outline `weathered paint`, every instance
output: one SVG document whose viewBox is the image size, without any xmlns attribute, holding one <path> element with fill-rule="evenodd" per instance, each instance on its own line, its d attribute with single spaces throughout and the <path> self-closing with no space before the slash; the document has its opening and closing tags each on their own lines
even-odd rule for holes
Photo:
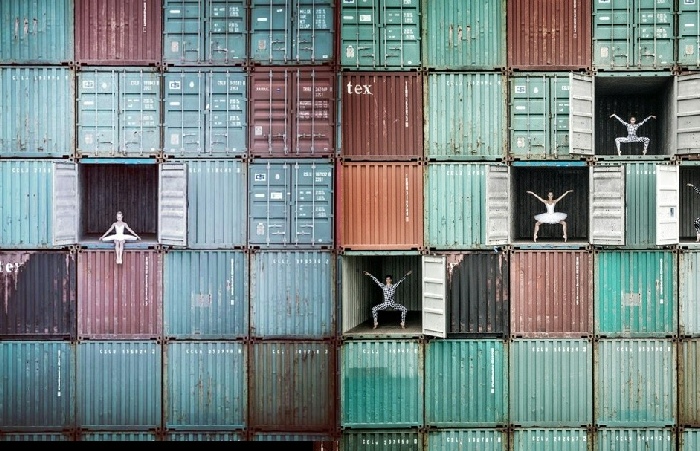
<svg viewBox="0 0 700 451">
<path fill-rule="evenodd" d="M 683 250 L 678 254 L 678 283 L 679 335 L 696 337 L 700 335 L 700 252 Z"/>
<path fill-rule="evenodd" d="M 384 451 L 424 451 L 424 446 L 425 434 L 415 429 L 398 429 L 376 430 L 344 430 L 340 438 L 340 449 L 344 451 L 360 451 L 368 449 L 372 449 Z"/>
<path fill-rule="evenodd" d="M 585 428 L 550 428 L 533 427 L 529 428 L 516 428 L 511 433 L 511 451 L 553 451 L 563 449 L 570 451 L 593 451 L 593 435 Z"/>
<path fill-rule="evenodd" d="M 670 428 L 656 428 L 652 427 L 640 428 L 626 428 L 602 428 L 597 431 L 595 440 L 596 450 L 603 451 L 671 451 L 676 450 L 676 434 L 674 430 Z"/>
<path fill-rule="evenodd" d="M 684 429 L 678 432 L 679 451 L 694 451 L 700 448 L 700 429 Z"/>
<path fill-rule="evenodd" d="M 679 425 L 687 427 L 700 427 L 700 341 L 697 339 L 686 339 L 678 342 L 678 385 L 679 417 L 678 421 Z"/>
<path fill-rule="evenodd" d="M 314 446 L 317 447 L 324 441 L 322 451 L 330 451 L 334 449 L 332 446 L 331 442 L 333 442 L 332 434 L 295 433 L 259 433 L 255 432 L 251 434 L 251 441 L 263 441 L 286 442 L 314 442 Z"/>
<path fill-rule="evenodd" d="M 459 429 L 451 428 L 447 429 L 431 428 L 427 433 L 425 441 L 428 450 L 443 451 L 451 451 L 457 449 L 461 451 L 504 451 L 508 450 L 508 432 L 504 429 L 476 428 L 464 429 Z"/>
</svg>

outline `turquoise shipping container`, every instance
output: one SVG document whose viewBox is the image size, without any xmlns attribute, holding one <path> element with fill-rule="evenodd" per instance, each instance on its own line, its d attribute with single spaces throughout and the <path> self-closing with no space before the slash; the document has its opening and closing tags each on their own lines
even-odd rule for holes
<svg viewBox="0 0 700 451">
<path fill-rule="evenodd" d="M 167 430 L 163 436 L 163 441 L 215 441 L 219 442 L 232 441 L 245 441 L 245 431 L 185 431 Z"/>
<path fill-rule="evenodd" d="M 696 337 L 700 336 L 700 252 L 689 250 L 681 250 L 678 255 L 678 282 L 679 336 L 687 336 Z"/>
<path fill-rule="evenodd" d="M 597 431 L 595 442 L 597 451 L 676 451 L 676 435 L 675 431 L 669 428 L 602 428 Z"/>
<path fill-rule="evenodd" d="M 678 371 L 679 425 L 687 427 L 700 427 L 700 340 L 696 339 L 681 340 L 678 344 Z"/>
<path fill-rule="evenodd" d="M 426 446 L 426 450 L 435 451 L 450 451 L 454 450 L 467 451 L 504 451 L 508 450 L 508 431 L 504 429 L 476 428 L 451 429 L 430 428 L 426 434 L 425 440 Z"/>
<path fill-rule="evenodd" d="M 574 451 L 593 451 L 594 447 L 591 433 L 585 428 L 517 428 L 511 431 L 511 451 L 555 451 L 559 450 Z"/>
<path fill-rule="evenodd" d="M 385 451 L 422 451 L 426 450 L 424 443 L 424 433 L 414 429 L 391 429 L 387 430 L 347 430 L 343 431 L 340 441 L 340 449 L 343 451 L 360 451 L 369 449 Z"/>
<path fill-rule="evenodd" d="M 677 45 L 677 64 L 681 67 L 697 71 L 700 67 L 700 1 L 696 0 L 684 0 L 678 2 L 677 17 L 678 26 Z"/>
<path fill-rule="evenodd" d="M 694 451 L 700 449 L 700 429 L 682 429 L 678 434 L 679 447 L 679 451 Z"/>
</svg>

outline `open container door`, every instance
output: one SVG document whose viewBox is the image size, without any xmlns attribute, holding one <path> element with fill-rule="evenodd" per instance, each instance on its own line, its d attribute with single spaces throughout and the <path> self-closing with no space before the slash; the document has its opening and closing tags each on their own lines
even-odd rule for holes
<svg viewBox="0 0 700 451">
<path fill-rule="evenodd" d="M 423 334 L 437 337 L 446 338 L 447 323 L 446 310 L 446 256 L 441 256 L 428 255 L 422 257 L 422 274 L 423 278 L 422 287 L 422 322 Z"/>
<path fill-rule="evenodd" d="M 625 244 L 625 197 L 624 168 L 620 165 L 612 165 L 610 166 L 592 166 L 590 177 L 590 210 L 589 214 L 590 222 L 589 230 L 591 235 L 590 242 L 593 244 L 621 246 Z"/>
<path fill-rule="evenodd" d="M 569 155 L 594 156 L 594 148 L 594 86 L 592 76 L 570 73 L 570 80 L 569 103 L 569 131 L 570 135 L 569 144 Z"/>
<path fill-rule="evenodd" d="M 665 245 L 671 245 L 679 242 L 679 166 L 675 165 L 656 165 L 656 245 L 660 246 Z"/>
<path fill-rule="evenodd" d="M 511 210 L 510 207 L 510 174 L 509 167 L 504 165 L 488 165 L 487 170 L 486 193 L 486 211 L 487 219 L 486 244 L 491 245 L 507 245 L 510 241 Z"/>
<path fill-rule="evenodd" d="M 700 153 L 700 74 L 694 74 L 690 75 L 678 75 L 674 77 L 675 83 L 674 91 L 675 93 L 676 144 L 675 149 L 677 154 L 696 154 Z"/>
<path fill-rule="evenodd" d="M 53 245 L 58 246 L 75 245 L 78 241 L 79 206 L 78 208 L 78 168 L 77 164 L 68 162 L 55 162 L 53 165 L 53 216 L 52 220 L 53 228 Z"/>
<path fill-rule="evenodd" d="M 159 167 L 159 181 L 158 208 L 159 212 L 158 229 L 158 243 L 178 247 L 186 247 L 187 243 L 187 167 L 185 163 L 162 163 Z"/>
</svg>

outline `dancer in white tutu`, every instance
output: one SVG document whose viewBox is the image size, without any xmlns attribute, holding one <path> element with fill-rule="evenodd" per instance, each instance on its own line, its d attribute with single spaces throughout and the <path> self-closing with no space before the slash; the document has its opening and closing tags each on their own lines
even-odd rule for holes
<svg viewBox="0 0 700 451">
<path fill-rule="evenodd" d="M 536 198 L 545 204 L 547 212 L 539 214 L 534 216 L 536 223 L 534 227 L 534 241 L 537 242 L 537 237 L 539 228 L 541 223 L 550 224 L 561 224 L 563 227 L 563 238 L 566 243 L 567 239 L 567 226 L 565 220 L 567 217 L 567 213 L 555 212 L 554 209 L 555 205 L 569 193 L 573 192 L 573 190 L 568 190 L 557 199 L 553 199 L 553 193 L 549 191 L 547 200 L 543 199 L 539 196 L 531 191 L 527 191 L 527 193 L 531 194 Z"/>
<path fill-rule="evenodd" d="M 127 223 L 122 221 L 123 215 L 121 211 L 116 212 L 116 220 L 99 240 L 104 241 L 113 241 L 115 245 L 116 259 L 116 264 L 122 264 L 122 255 L 125 241 L 140 240 L 140 237 L 129 227 Z M 126 228 L 132 235 L 123 233 Z M 115 233 L 108 235 L 113 229 Z"/>
</svg>

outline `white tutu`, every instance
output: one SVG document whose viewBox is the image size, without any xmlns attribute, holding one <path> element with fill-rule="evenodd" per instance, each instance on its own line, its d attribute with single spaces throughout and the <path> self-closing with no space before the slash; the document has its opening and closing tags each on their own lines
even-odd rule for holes
<svg viewBox="0 0 700 451">
<path fill-rule="evenodd" d="M 556 224 L 566 219 L 567 215 L 566 213 L 556 212 L 547 212 L 545 213 L 538 214 L 534 216 L 535 220 L 542 223 L 551 224 Z"/>
<path fill-rule="evenodd" d="M 116 233 L 102 238 L 102 240 L 107 241 L 127 241 L 136 240 L 138 239 L 134 236 L 127 234 L 120 233 Z"/>
</svg>

